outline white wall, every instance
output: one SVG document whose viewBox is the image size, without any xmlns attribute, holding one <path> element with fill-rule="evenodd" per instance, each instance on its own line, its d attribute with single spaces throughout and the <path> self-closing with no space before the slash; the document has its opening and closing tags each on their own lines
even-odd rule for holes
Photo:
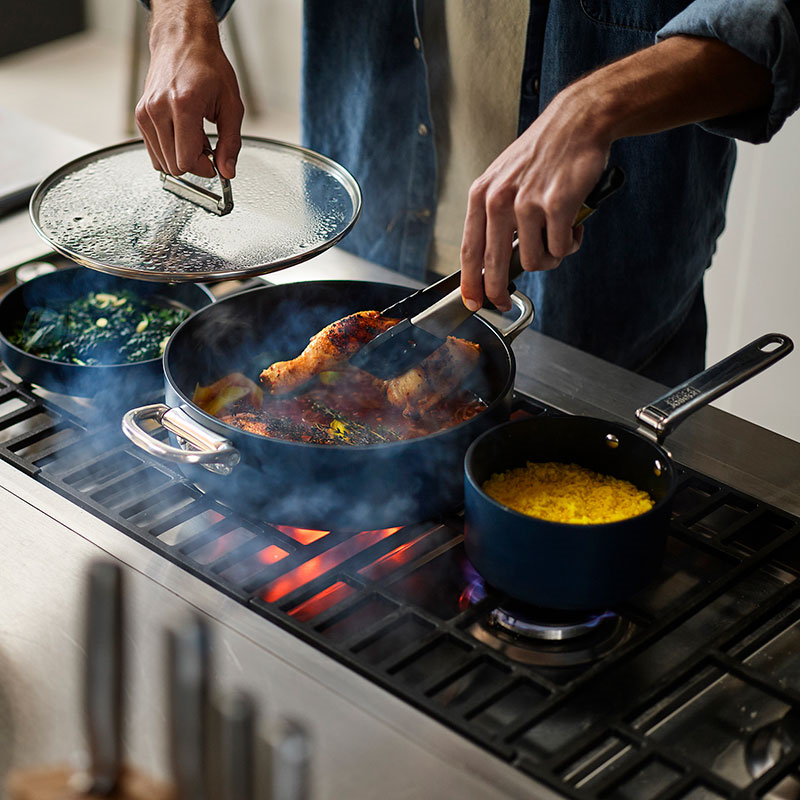
<svg viewBox="0 0 800 800">
<path fill-rule="evenodd" d="M 85 0 L 85 5 L 87 16 L 87 27 L 113 34 L 121 38 L 125 36 L 129 30 L 130 21 L 134 13 L 134 2 L 129 2 L 117 0 Z"/>
<path fill-rule="evenodd" d="M 800 259 L 797 254 L 797 243 L 800 232 L 800 118 L 799 114 L 791 118 L 770 143 L 756 146 L 741 144 L 728 209 L 728 220 L 706 280 L 706 297 L 709 316 L 708 359 L 711 363 L 734 351 L 763 333 L 776 332 L 788 334 L 799 349 L 718 401 L 715 405 L 796 440 L 800 440 L 800 412 L 797 407 L 800 394 Z"/>
</svg>

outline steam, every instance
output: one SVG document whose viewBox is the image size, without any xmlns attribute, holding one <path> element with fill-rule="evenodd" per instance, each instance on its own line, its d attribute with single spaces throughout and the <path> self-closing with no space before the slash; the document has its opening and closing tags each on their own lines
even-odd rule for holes
<svg viewBox="0 0 800 800">
<path fill-rule="evenodd" d="M 193 481 L 226 505 L 267 522 L 298 527 L 360 531 L 416 523 L 459 506 L 463 498 L 463 456 L 473 437 L 502 419 L 484 412 L 467 427 L 461 426 L 419 439 L 363 447 L 343 445 L 317 445 L 266 438 L 206 419 L 207 425 L 232 440 L 243 457 L 230 476 L 215 475 L 198 466 L 189 470 Z M 364 283 L 331 281 L 290 284 L 256 289 L 226 298 L 189 321 L 169 345 L 165 358 L 170 380 L 180 393 L 168 391 L 169 406 L 191 399 L 196 384 L 207 384 L 238 370 L 254 380 L 267 364 L 299 355 L 313 335 L 330 323 L 354 311 L 383 308 L 406 293 L 407 289 Z"/>
</svg>

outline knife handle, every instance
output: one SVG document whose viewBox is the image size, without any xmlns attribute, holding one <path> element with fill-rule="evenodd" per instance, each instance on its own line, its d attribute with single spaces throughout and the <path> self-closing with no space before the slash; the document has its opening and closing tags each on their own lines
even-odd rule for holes
<svg viewBox="0 0 800 800">
<path fill-rule="evenodd" d="M 87 741 L 89 753 L 89 768 L 90 794 L 109 795 L 118 787 L 122 767 L 123 683 L 123 583 L 122 569 L 114 562 L 96 562 L 90 568 L 89 577 L 86 640 L 86 663 L 84 675 L 84 693 Z"/>
<path fill-rule="evenodd" d="M 283 719 L 280 724 L 277 739 L 274 743 L 273 750 L 271 800 L 308 800 L 311 795 L 311 768 L 312 742 L 308 730 L 300 723 L 291 719 Z"/>
<path fill-rule="evenodd" d="M 207 776 L 209 771 L 207 760 L 209 735 L 210 636 L 208 627 L 200 617 L 195 616 L 176 630 L 167 632 L 169 703 L 169 740 L 171 761 L 177 800 L 205 800 L 209 797 Z"/>
<path fill-rule="evenodd" d="M 255 701 L 251 695 L 239 690 L 225 702 L 222 713 L 222 800 L 256 800 L 256 727 L 257 711 Z"/>
</svg>

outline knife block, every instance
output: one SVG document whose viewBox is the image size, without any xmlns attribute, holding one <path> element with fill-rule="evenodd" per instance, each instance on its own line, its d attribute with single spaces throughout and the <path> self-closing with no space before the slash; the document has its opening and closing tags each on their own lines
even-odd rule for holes
<svg viewBox="0 0 800 800">
<path fill-rule="evenodd" d="M 155 781 L 137 770 L 126 768 L 123 772 L 119 787 L 110 795 L 100 795 L 83 792 L 75 787 L 75 770 L 65 767 L 33 768 L 25 771 L 19 770 L 10 773 L 6 786 L 7 800 L 86 800 L 90 798 L 105 798 L 105 800 L 175 800 L 176 795 L 171 786 Z"/>
</svg>

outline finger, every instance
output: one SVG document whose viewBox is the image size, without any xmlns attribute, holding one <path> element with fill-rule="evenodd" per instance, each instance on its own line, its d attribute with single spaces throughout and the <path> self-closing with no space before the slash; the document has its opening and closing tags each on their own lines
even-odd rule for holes
<svg viewBox="0 0 800 800">
<path fill-rule="evenodd" d="M 470 311 L 475 311 L 482 306 L 484 297 L 483 286 L 483 258 L 485 246 L 486 217 L 482 191 L 474 184 L 469 196 L 461 248 L 461 291 L 464 304 Z"/>
<path fill-rule="evenodd" d="M 237 160 L 241 147 L 241 127 L 244 114 L 244 107 L 237 94 L 236 99 L 226 103 L 216 120 L 218 137 L 217 145 L 215 154 L 217 167 L 223 177 L 230 179 L 235 177 Z"/>
<path fill-rule="evenodd" d="M 545 207 L 545 226 L 547 238 L 547 253 L 559 261 L 572 252 L 574 243 L 574 233 L 572 224 L 576 214 L 566 210 L 564 205 L 558 204 L 550 207 Z"/>
<path fill-rule="evenodd" d="M 521 264 L 526 271 L 540 271 L 552 269 L 557 266 L 560 260 L 555 258 L 547 252 L 547 233 L 544 226 L 544 216 L 540 214 L 535 216 L 519 226 L 518 232 L 519 246 Z"/>
<path fill-rule="evenodd" d="M 549 233 L 546 226 L 541 229 L 542 255 L 536 264 L 532 269 L 539 271 L 545 271 L 553 269 L 559 265 L 562 259 L 551 254 L 549 250 Z"/>
<path fill-rule="evenodd" d="M 545 222 L 544 214 L 539 205 L 524 201 L 526 199 L 518 196 L 515 203 L 515 214 L 517 222 L 517 235 L 519 242 L 520 263 L 527 272 L 542 269 L 545 260 L 548 256 L 546 249 L 546 237 L 544 232 Z"/>
<path fill-rule="evenodd" d="M 163 161 L 166 165 L 167 169 L 166 171 L 175 176 L 182 174 L 178 167 L 175 149 L 175 140 L 172 116 L 159 111 L 155 112 L 151 111 L 150 116 L 161 153 Z"/>
<path fill-rule="evenodd" d="M 143 138 L 146 148 L 154 169 L 166 172 L 168 169 L 162 154 L 155 129 L 149 116 L 141 103 L 137 107 L 135 113 L 136 121 Z"/>
<path fill-rule="evenodd" d="M 173 139 L 175 147 L 175 153 L 177 174 L 191 173 L 202 177 L 211 178 L 215 175 L 214 169 L 206 154 L 210 149 L 207 136 L 204 131 L 202 117 L 191 116 L 187 114 L 176 114 L 174 118 L 174 130 Z"/>
<path fill-rule="evenodd" d="M 581 248 L 582 241 L 584 234 L 584 228 L 583 224 L 578 224 L 573 229 L 573 244 L 572 249 L 570 254 L 577 252 Z"/>
<path fill-rule="evenodd" d="M 506 311 L 511 308 L 510 296 L 508 292 L 509 276 L 509 266 L 514 232 L 517 226 L 515 217 L 506 211 L 498 213 L 487 213 L 486 240 L 486 247 L 484 255 L 484 291 L 488 299 L 500 310 Z"/>
<path fill-rule="evenodd" d="M 557 245 L 564 254 L 563 256 L 553 254 L 549 245 L 550 228 L 545 228 L 542 233 L 543 249 L 543 253 L 536 269 L 541 270 L 548 270 L 553 269 L 560 264 L 563 258 L 576 252 L 580 248 L 583 236 L 583 225 L 579 225 L 569 229 L 569 241 L 566 248 L 560 245 Z"/>
</svg>

